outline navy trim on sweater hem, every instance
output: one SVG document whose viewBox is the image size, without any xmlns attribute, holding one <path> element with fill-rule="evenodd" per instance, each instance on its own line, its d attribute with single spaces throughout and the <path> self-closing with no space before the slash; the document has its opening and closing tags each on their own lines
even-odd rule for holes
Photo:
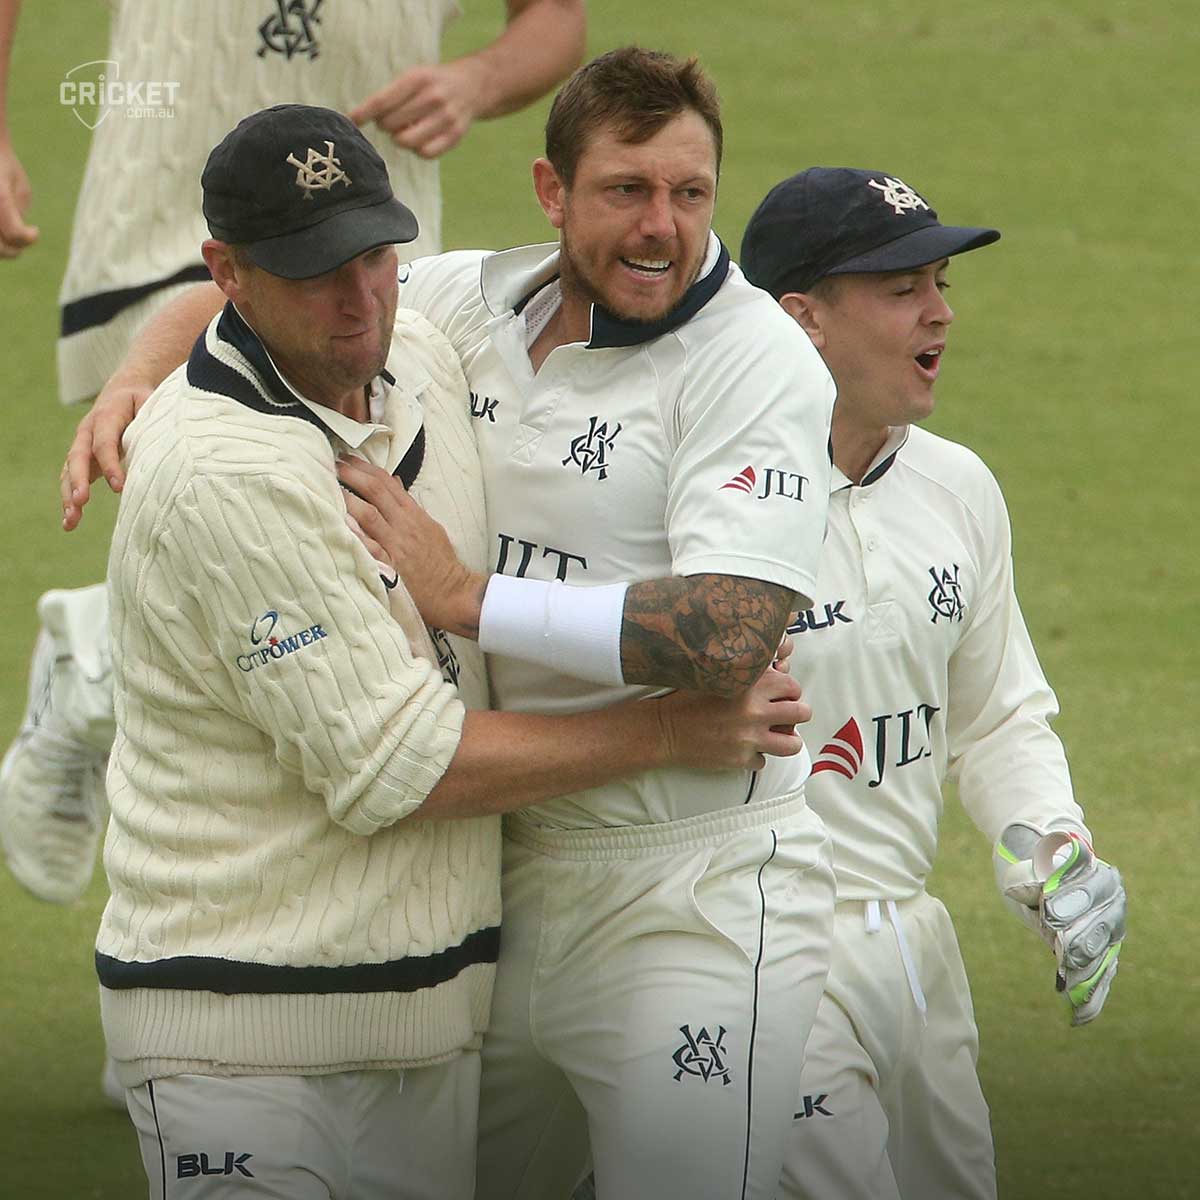
<svg viewBox="0 0 1200 1200">
<path fill-rule="evenodd" d="M 394 992 L 408 993 L 431 988 L 454 978 L 471 965 L 497 962 L 500 932 L 496 925 L 471 933 L 459 944 L 429 956 L 411 956 L 388 962 L 337 966 L 293 966 L 244 962 L 209 956 L 181 956 L 147 962 L 126 962 L 96 951 L 95 964 L 101 985 L 113 991 L 140 988 L 208 991 L 226 995 L 253 994 L 276 995 Z"/>
</svg>

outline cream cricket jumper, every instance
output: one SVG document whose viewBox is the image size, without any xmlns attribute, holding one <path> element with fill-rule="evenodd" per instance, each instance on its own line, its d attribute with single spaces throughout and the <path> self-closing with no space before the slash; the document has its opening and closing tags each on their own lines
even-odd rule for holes
<svg viewBox="0 0 1200 1200">
<path fill-rule="evenodd" d="M 171 1074 L 315 1073 L 436 1063 L 477 1044 L 486 1023 L 499 938 L 499 820 L 421 821 L 420 806 L 456 752 L 466 705 L 487 705 L 483 660 L 476 645 L 424 628 L 402 584 L 387 578 L 351 531 L 334 468 L 335 453 L 357 453 L 411 481 L 412 494 L 447 528 L 465 560 L 481 569 L 485 551 L 482 495 L 461 367 L 445 338 L 417 314 L 399 312 L 387 367 L 371 390 L 382 424 L 361 424 L 297 397 L 233 307 L 228 305 L 131 426 L 126 441 L 130 464 L 109 564 L 117 726 L 107 781 L 112 815 L 104 856 L 112 894 L 102 919 L 96 953 L 106 1038 L 124 1086 Z"/>
</svg>

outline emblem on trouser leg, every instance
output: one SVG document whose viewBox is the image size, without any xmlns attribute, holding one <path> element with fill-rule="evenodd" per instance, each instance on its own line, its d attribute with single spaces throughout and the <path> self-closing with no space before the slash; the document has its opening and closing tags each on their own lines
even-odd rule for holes
<svg viewBox="0 0 1200 1200">
<path fill-rule="evenodd" d="M 685 1039 L 672 1056 L 677 1070 L 674 1075 L 675 1081 L 680 1081 L 684 1075 L 696 1076 L 706 1083 L 715 1078 L 719 1078 L 724 1086 L 731 1083 L 729 1071 L 725 1061 L 724 1039 L 727 1032 L 725 1026 L 719 1026 L 717 1036 L 713 1037 L 706 1027 L 701 1027 L 698 1033 L 693 1035 L 689 1025 L 685 1024 L 679 1028 Z"/>
<path fill-rule="evenodd" d="M 794 1120 L 811 1119 L 818 1115 L 831 1118 L 834 1114 L 824 1105 L 828 1098 L 828 1093 L 822 1093 L 815 1096 L 811 1095 L 802 1096 L 802 1108 L 794 1114 Z"/>
</svg>

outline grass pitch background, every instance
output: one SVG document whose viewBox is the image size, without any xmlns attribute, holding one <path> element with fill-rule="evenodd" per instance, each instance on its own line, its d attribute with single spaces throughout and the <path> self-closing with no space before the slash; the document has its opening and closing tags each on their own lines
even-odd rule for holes
<svg viewBox="0 0 1200 1200">
<path fill-rule="evenodd" d="M 1000 478 L 1012 510 L 1018 582 L 1026 616 L 1064 712 L 1058 723 L 1101 852 L 1122 866 L 1131 896 L 1131 931 L 1115 991 L 1099 1023 L 1073 1032 L 1051 987 L 1052 964 L 1038 943 L 1003 912 L 992 888 L 987 848 L 950 798 L 934 889 L 951 903 L 971 975 L 982 1042 L 981 1071 L 992 1108 L 1003 1198 L 1176 1200 L 1200 1195 L 1196 936 L 1200 665 L 1194 617 L 1200 574 L 1195 532 L 1197 340 L 1191 311 L 1200 281 L 1195 223 L 1199 163 L 1194 6 L 1181 0 L 1047 0 L 1046 4 L 864 0 L 856 4 L 594 2 L 590 52 L 632 40 L 702 57 L 721 87 L 728 145 L 715 226 L 733 249 L 754 203 L 775 180 L 805 165 L 858 165 L 895 171 L 932 199 L 945 221 L 1001 227 L 1001 243 L 953 263 L 950 299 L 958 313 L 931 428 L 975 446 Z M 9 104 L 16 148 L 32 176 L 41 242 L 16 263 L 0 263 L 3 398 L 7 432 L 0 450 L 4 632 L 0 645 L 0 740 L 17 729 L 39 593 L 101 578 L 115 503 L 103 495 L 71 538 L 59 532 L 55 477 L 76 415 L 57 408 L 53 380 L 54 305 L 88 133 L 56 99 L 64 72 L 106 50 L 106 7 L 97 0 L 28 0 L 16 41 Z M 142 1196 L 145 1187 L 129 1122 L 101 1104 L 97 1083 L 101 1046 L 89 953 L 105 892 L 98 881 L 78 906 L 59 910 L 31 900 L 0 869 L 0 1193 L 22 1199 Z M 477 128 L 444 162 L 447 246 L 506 245 L 546 235 L 528 182 L 545 108 Z M 498 0 L 471 0 L 446 41 L 447 55 L 481 44 L 500 24 Z"/>
</svg>

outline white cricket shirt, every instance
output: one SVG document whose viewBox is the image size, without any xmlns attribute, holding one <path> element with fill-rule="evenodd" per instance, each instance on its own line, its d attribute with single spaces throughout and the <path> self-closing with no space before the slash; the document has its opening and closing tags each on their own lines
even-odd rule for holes
<svg viewBox="0 0 1200 1200">
<path fill-rule="evenodd" d="M 1056 818 L 1082 830 L 1083 815 L 1074 798 L 1062 744 L 1048 724 L 1059 708 L 1036 658 L 1014 591 L 1009 518 L 997 482 L 974 452 L 918 428 L 895 430 L 859 486 L 834 469 L 825 548 L 814 606 L 792 629 L 797 644 L 790 665 L 815 713 L 804 733 L 815 763 L 806 794 L 832 836 L 839 899 L 906 898 L 922 889 L 935 857 L 944 777 L 956 779 L 962 802 L 974 822 L 993 842 L 1010 822 L 1021 817 L 1043 827 Z"/>
<path fill-rule="evenodd" d="M 401 304 L 423 313 L 445 332 L 464 362 L 483 471 L 492 565 L 498 573 L 586 585 L 707 573 L 752 576 L 812 597 L 825 520 L 829 474 L 827 446 L 834 389 L 828 370 L 806 337 L 764 293 L 748 284 L 714 235 L 699 278 L 673 312 L 656 324 L 633 325 L 594 308 L 589 341 L 556 347 L 535 375 L 527 349 L 557 304 L 557 245 L 528 246 L 495 254 L 469 250 L 417 261 L 401 269 Z M 799 759 L 773 761 L 755 778 L 749 773 L 656 772 L 538 806 L 534 818 L 553 827 L 636 824 L 671 820 L 787 793 L 801 785 L 808 765 Z M 493 702 L 504 709 L 559 713 L 598 707 L 649 689 L 603 687 L 497 654 L 488 660 Z"/>
</svg>

